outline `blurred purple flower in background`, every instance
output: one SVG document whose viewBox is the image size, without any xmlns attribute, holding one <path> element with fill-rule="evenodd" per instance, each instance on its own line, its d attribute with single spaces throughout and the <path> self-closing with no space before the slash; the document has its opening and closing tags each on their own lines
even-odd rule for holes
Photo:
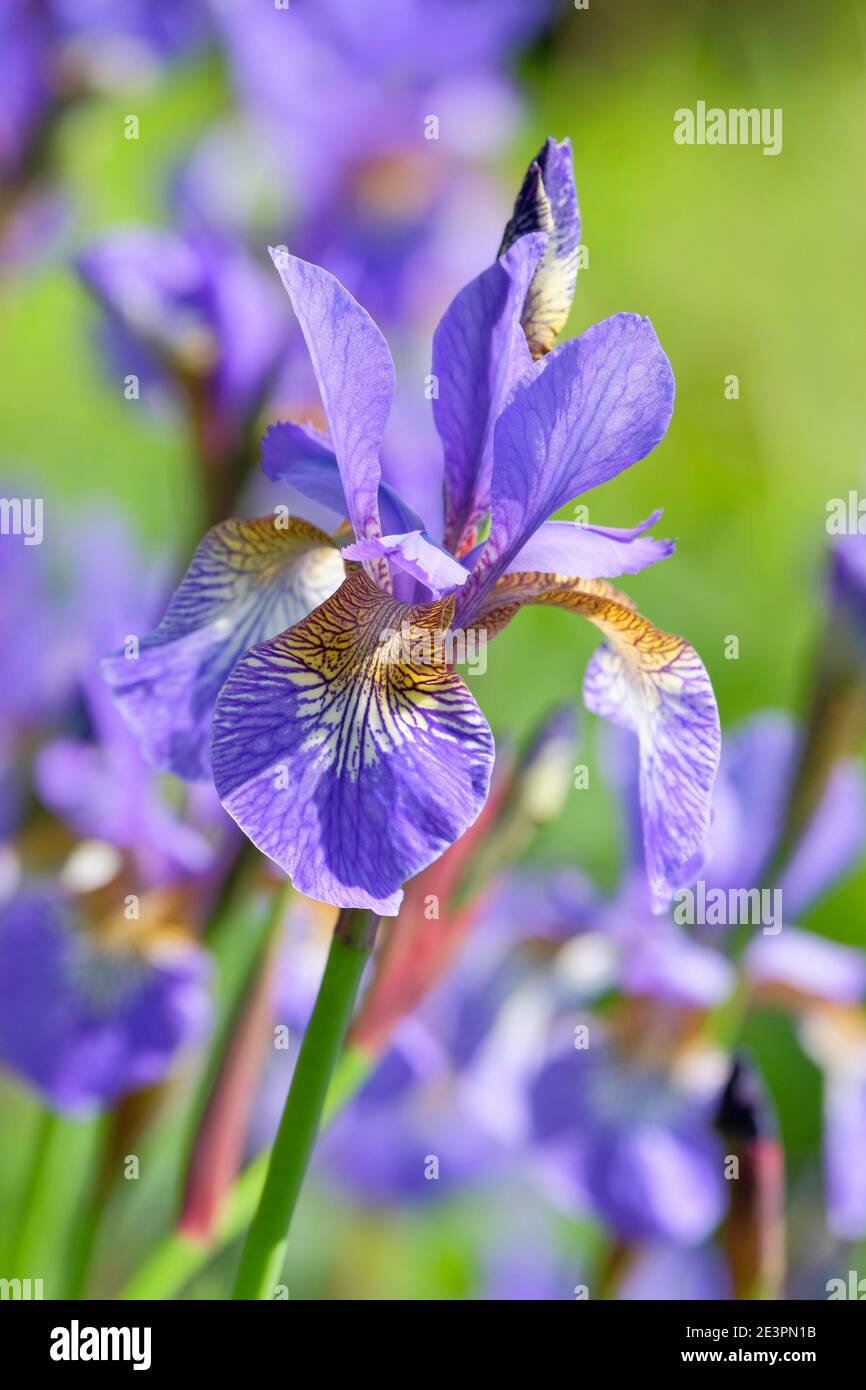
<svg viewBox="0 0 866 1390">
<path fill-rule="evenodd" d="M 208 33 L 206 0 L 39 0 L 4 0 L 0 17 L 0 169 L 5 191 L 0 212 L 0 267 L 31 259 L 63 222 L 66 212 L 63 195 L 54 189 L 53 136 L 58 120 L 69 106 L 91 92 L 139 87 L 155 76 L 164 62 L 202 45 Z"/>
<path fill-rule="evenodd" d="M 281 223 L 296 255 L 326 265 L 379 322 L 399 330 L 412 321 L 427 321 L 483 255 L 483 236 L 494 237 L 499 211 L 488 180 L 476 163 L 505 145 L 514 126 L 518 102 L 506 72 L 510 55 L 550 20 L 554 0 L 426 0 L 388 0 L 378 8 L 375 24 L 350 0 L 300 0 L 284 11 L 242 0 L 220 12 L 230 69 L 240 101 L 252 124 L 251 147 L 268 159 L 277 186 L 290 192 Z"/>
<path fill-rule="evenodd" d="M 40 1091 L 49 1105 L 74 1114 L 110 1104 L 126 1094 L 164 1079 L 181 1048 L 202 1041 L 209 1021 L 208 962 L 204 953 L 170 925 L 168 903 L 144 901 L 141 919 L 129 920 L 119 908 L 111 919 L 88 925 L 72 897 L 53 889 L 29 889 L 0 909 L 0 1060 Z"/>
</svg>

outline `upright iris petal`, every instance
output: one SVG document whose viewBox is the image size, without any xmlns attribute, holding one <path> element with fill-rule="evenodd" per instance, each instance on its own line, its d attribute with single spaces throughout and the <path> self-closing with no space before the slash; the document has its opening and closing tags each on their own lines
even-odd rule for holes
<svg viewBox="0 0 866 1390">
<path fill-rule="evenodd" d="M 191 780 L 209 776 L 210 723 L 216 696 L 236 661 L 252 646 L 297 621 L 337 588 L 344 575 L 344 564 L 329 538 L 315 527 L 292 517 L 283 528 L 272 516 L 249 521 L 226 521 L 206 533 L 160 625 L 134 649 L 105 658 L 101 669 L 147 758 L 157 766 Z"/>
<path fill-rule="evenodd" d="M 673 410 L 674 382 L 670 364 L 648 319 L 630 314 L 618 314 L 564 344 L 546 357 L 539 372 L 520 383 L 496 424 L 491 492 L 492 530 L 472 583 L 465 589 L 459 615 L 488 590 L 557 507 L 614 477 L 650 452 L 665 435 Z"/>
<path fill-rule="evenodd" d="M 433 373 L 438 389 L 433 401 L 434 420 L 444 449 L 445 541 L 458 555 L 471 546 L 476 527 L 489 509 L 494 425 L 513 386 L 532 365 L 520 319 L 529 284 L 546 242 L 542 236 L 527 236 L 516 242 L 501 258 L 459 292 L 441 320 L 433 339 Z"/>
<path fill-rule="evenodd" d="M 270 427 L 262 440 L 262 466 L 266 475 L 275 481 L 287 483 L 303 496 L 331 510 L 341 517 L 349 517 L 350 509 L 337 458 L 326 437 L 311 424 L 301 425 L 294 422 L 281 422 Z M 422 521 L 408 504 L 386 483 L 379 483 L 378 504 L 381 524 L 386 533 L 423 528 Z"/>
<path fill-rule="evenodd" d="M 464 682 L 448 668 L 441 640 L 453 610 L 453 599 L 413 606 L 396 603 L 359 570 L 351 572 L 339 591 L 295 627 L 246 655 L 222 690 L 215 713 L 212 752 L 214 779 L 223 804 L 252 841 L 290 874 L 296 889 L 341 907 L 361 907 L 392 915 L 400 905 L 403 882 L 431 862 L 474 821 L 486 799 L 494 752 L 491 731 Z"/>
<path fill-rule="evenodd" d="M 395 372 L 389 348 L 377 325 L 333 275 L 283 251 L 270 251 L 293 306 L 309 350 L 344 487 L 350 519 L 358 539 L 381 535 L 378 500 L 380 474 L 379 450 L 391 408 L 395 387 Z"/>
<path fill-rule="evenodd" d="M 521 322 L 533 359 L 537 359 L 551 350 L 567 319 L 576 288 L 580 234 L 580 220 L 573 171 L 570 141 L 558 142 L 550 137 L 530 166 L 516 201 L 513 214 L 505 230 L 500 255 L 509 249 L 518 238 L 532 232 L 543 232 L 548 238 L 544 255 L 534 274 L 521 311 Z"/>
</svg>

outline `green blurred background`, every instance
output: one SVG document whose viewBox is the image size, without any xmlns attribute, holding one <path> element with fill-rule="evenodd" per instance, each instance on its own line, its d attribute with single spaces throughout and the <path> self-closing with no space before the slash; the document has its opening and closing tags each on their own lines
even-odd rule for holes
<svg viewBox="0 0 866 1390">
<path fill-rule="evenodd" d="M 802 708 L 821 624 L 826 503 L 863 482 L 866 247 L 864 176 L 866 14 L 862 3 L 719 3 L 592 0 L 586 12 L 564 6 L 555 31 L 523 61 L 526 119 L 502 173 L 513 187 L 546 134 L 572 137 L 589 267 L 581 273 L 569 334 L 621 309 L 649 314 L 677 374 L 677 408 L 667 440 L 648 458 L 588 499 L 592 522 L 630 525 L 660 504 L 666 511 L 659 533 L 678 538 L 677 558 L 623 584 L 657 625 L 684 633 L 700 652 L 714 680 L 725 727 L 766 706 Z M 44 495 L 71 503 L 108 496 L 124 506 L 147 541 L 183 557 L 199 528 L 201 505 L 182 418 L 157 420 L 109 381 L 93 334 L 97 313 L 59 255 L 4 283 L 0 300 L 4 369 L 0 375 L 0 446 L 6 471 L 31 477 Z M 63 248 L 71 253 L 113 222 L 165 220 L 165 174 L 227 102 L 225 75 L 212 57 L 168 68 L 160 83 L 135 99 L 143 136 L 135 143 L 120 139 L 125 101 L 102 96 L 68 113 L 54 155 L 77 208 Z M 524 735 L 551 704 L 576 697 L 595 633 L 563 614 L 531 609 L 496 640 L 473 687 L 496 732 Z M 382 1220 L 372 1241 L 359 1224 L 369 1296 L 386 1296 L 411 1276 L 420 1295 L 460 1293 L 467 1213 L 458 1206 L 424 1217 Z M 572 793 L 563 819 L 545 832 L 532 852 L 548 863 L 574 862 L 607 885 L 615 883 L 619 851 L 613 805 L 595 769 L 591 720 L 585 717 L 582 760 L 590 764 L 590 788 Z M 777 1102 L 793 1168 L 819 1137 L 818 1080 L 782 1022 L 768 1020 L 751 1035 Z M 775 159 L 753 146 L 683 147 L 673 142 L 673 111 L 702 99 L 710 106 L 783 108 L 785 145 Z M 838 939 L 865 945 L 866 866 L 822 903 L 809 924 Z M 725 377 L 739 377 L 739 400 L 725 399 Z M 726 638 L 739 638 L 739 659 L 725 659 Z M 310 1204 L 301 1231 L 313 1225 Z"/>
</svg>

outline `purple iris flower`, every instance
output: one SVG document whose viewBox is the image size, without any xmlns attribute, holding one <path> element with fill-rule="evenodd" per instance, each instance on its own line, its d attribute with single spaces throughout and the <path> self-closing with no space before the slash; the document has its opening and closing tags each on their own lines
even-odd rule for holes
<svg viewBox="0 0 866 1390">
<path fill-rule="evenodd" d="M 494 753 L 492 734 L 477 703 L 446 655 L 446 638 L 460 632 L 480 642 L 497 633 L 525 603 L 548 604 L 587 616 L 606 639 L 587 671 L 586 704 L 637 735 L 647 868 L 654 907 L 663 908 L 702 850 L 719 752 L 718 713 L 707 673 L 691 646 L 653 627 L 606 579 L 640 570 L 670 554 L 671 545 L 646 537 L 649 521 L 626 531 L 547 520 L 552 512 L 643 458 L 663 438 L 673 409 L 673 373 L 648 320 L 620 313 L 546 353 L 567 315 L 576 278 L 577 210 L 569 146 L 549 140 L 530 168 L 497 262 L 461 291 L 441 320 L 433 344 L 434 416 L 443 447 L 444 535 L 440 540 L 381 473 L 380 450 L 394 397 L 395 373 L 387 344 L 372 319 L 329 272 L 280 251 L 273 256 L 307 343 L 330 432 L 289 424 L 273 427 L 264 441 L 264 471 L 348 519 L 354 542 L 283 515 L 220 524 L 206 535 L 159 628 L 142 640 L 136 660 L 108 657 L 102 669 L 149 760 L 188 779 L 212 775 L 223 804 L 251 840 L 288 872 L 299 891 L 331 904 L 395 913 L 404 882 L 441 854 L 476 818 L 486 798 Z"/>
<path fill-rule="evenodd" d="M 53 889 L 30 889 L 0 909 L 0 1061 L 42 1092 L 48 1103 L 64 1111 L 80 1113 L 112 1103 L 126 1093 L 161 1081 L 174 1063 L 180 1049 L 201 1040 L 209 1019 L 206 956 L 155 910 L 152 921 L 144 898 L 140 921 L 127 921 L 121 910 L 111 919 L 86 926 L 83 910 L 69 895 Z"/>
<path fill-rule="evenodd" d="M 730 1277 L 720 1252 L 711 1246 L 685 1247 L 672 1244 L 651 1244 L 642 1248 L 628 1268 L 616 1293 L 619 1301 L 717 1301 L 731 1298 Z"/>
<path fill-rule="evenodd" d="M 454 1072 L 440 1044 L 421 1019 L 406 1022 L 372 1077 L 347 1110 L 337 1116 L 322 1138 L 317 1164 L 320 1175 L 359 1200 L 389 1204 L 396 1200 L 413 1204 L 440 1199 L 490 1180 L 505 1169 L 511 1159 L 505 1146 L 483 1125 L 462 1093 L 459 1074 Z"/>
<path fill-rule="evenodd" d="M 19 734 L 55 717 L 73 690 L 77 651 L 70 627 L 74 619 L 73 607 L 58 591 L 51 565 L 51 545 L 27 545 L 22 536 L 8 535 L 0 538 L 0 590 L 4 594 L 0 613 L 0 660 L 5 678 L 0 684 L 0 715 L 4 729 Z M 26 488 L 12 480 L 5 480 L 3 495 L 9 498 L 28 495 Z M 51 518 L 49 510 L 44 539 L 50 537 Z"/>
</svg>

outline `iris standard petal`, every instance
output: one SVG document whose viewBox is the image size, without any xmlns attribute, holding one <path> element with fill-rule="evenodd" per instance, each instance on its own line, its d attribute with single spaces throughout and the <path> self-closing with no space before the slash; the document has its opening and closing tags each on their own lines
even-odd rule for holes
<svg viewBox="0 0 866 1390">
<path fill-rule="evenodd" d="M 284 252 L 271 249 L 272 258 L 289 295 L 305 339 L 319 387 L 346 496 L 347 512 L 358 539 L 381 535 L 378 506 L 380 474 L 379 451 L 395 393 L 395 371 L 389 348 L 377 325 L 333 275 L 323 269 Z"/>
<path fill-rule="evenodd" d="M 469 589 L 478 596 L 487 591 L 553 512 L 577 496 L 609 480 L 649 453 L 664 438 L 673 410 L 675 378 L 649 320 L 632 314 L 619 314 L 596 325 L 548 355 L 535 373 L 519 383 L 495 427 L 491 489 L 492 530 Z"/>
<path fill-rule="evenodd" d="M 272 516 L 247 521 L 229 520 L 206 533 L 159 627 L 135 646 L 104 659 L 100 666 L 121 711 L 150 763 L 190 780 L 208 778 L 210 723 L 216 696 L 235 663 L 252 646 L 298 621 L 338 588 L 345 574 L 341 556 L 326 534 L 306 522 L 291 517 L 284 526 Z"/>
<path fill-rule="evenodd" d="M 337 460 L 328 438 L 312 424 L 301 425 L 295 422 L 280 422 L 269 427 L 261 441 L 263 471 L 271 480 L 289 484 L 304 497 L 325 507 L 342 517 L 348 517 L 348 506 Z"/>
<path fill-rule="evenodd" d="M 262 464 L 264 473 L 273 480 L 288 484 L 305 497 L 326 507 L 342 517 L 349 517 L 349 508 L 336 456 L 328 438 L 311 424 L 301 425 L 294 422 L 283 422 L 270 426 L 262 441 Z M 423 528 L 423 522 L 410 506 L 386 483 L 379 483 L 378 503 L 381 523 L 387 533 Z"/>
<path fill-rule="evenodd" d="M 570 140 L 560 142 L 549 138 L 529 168 L 515 204 L 513 215 L 506 228 L 500 254 L 507 250 L 517 238 L 531 232 L 544 232 L 548 238 L 544 255 L 534 274 L 523 305 L 521 322 L 532 357 L 536 359 L 550 351 L 566 322 L 576 288 L 580 234 L 580 219 L 575 185 Z"/>
<path fill-rule="evenodd" d="M 434 333 L 432 369 L 438 391 L 433 400 L 434 419 L 444 450 L 445 542 L 458 555 L 471 546 L 475 528 L 489 510 L 493 430 L 508 395 L 517 380 L 532 364 L 520 319 L 523 303 L 534 271 L 545 246 L 545 237 L 536 235 L 520 238 L 501 258 L 457 293 Z"/>
<path fill-rule="evenodd" d="M 521 572 L 532 571 L 565 575 L 579 575 L 584 579 L 613 579 L 625 574 L 634 574 L 670 556 L 676 547 L 673 541 L 656 539 L 645 534 L 660 518 L 662 510 L 658 510 L 635 528 L 605 528 L 564 521 L 546 521 L 520 551 L 506 572 Z"/>
<path fill-rule="evenodd" d="M 584 682 L 584 699 L 590 710 L 633 732 L 639 741 L 639 787 L 647 873 L 654 912 L 664 910 L 677 888 L 689 882 L 710 826 L 712 791 L 719 763 L 721 739 L 717 706 L 709 677 L 696 652 L 683 639 L 657 629 L 636 611 L 630 599 L 602 581 L 567 580 L 553 575 L 506 575 L 493 589 L 475 623 L 492 636 L 526 603 L 558 606 L 584 615 L 602 632 L 607 642 L 592 657 Z"/>
<path fill-rule="evenodd" d="M 475 820 L 486 798 L 494 753 L 493 735 L 463 680 L 447 668 L 442 641 L 454 608 L 451 598 L 429 605 L 403 605 L 381 592 L 362 570 L 352 571 L 337 593 L 289 631 L 249 653 L 235 669 L 221 693 L 214 717 L 212 759 L 215 783 L 223 804 L 251 840 L 291 875 L 295 888 L 322 902 L 392 914 L 400 907 L 402 883 L 435 859 Z"/>
<path fill-rule="evenodd" d="M 462 586 L 469 579 L 469 571 L 447 551 L 419 529 L 404 534 L 385 536 L 378 539 L 357 542 L 342 549 L 344 559 L 363 561 L 380 557 L 386 558 L 396 567 L 420 582 L 438 599 Z"/>
</svg>

